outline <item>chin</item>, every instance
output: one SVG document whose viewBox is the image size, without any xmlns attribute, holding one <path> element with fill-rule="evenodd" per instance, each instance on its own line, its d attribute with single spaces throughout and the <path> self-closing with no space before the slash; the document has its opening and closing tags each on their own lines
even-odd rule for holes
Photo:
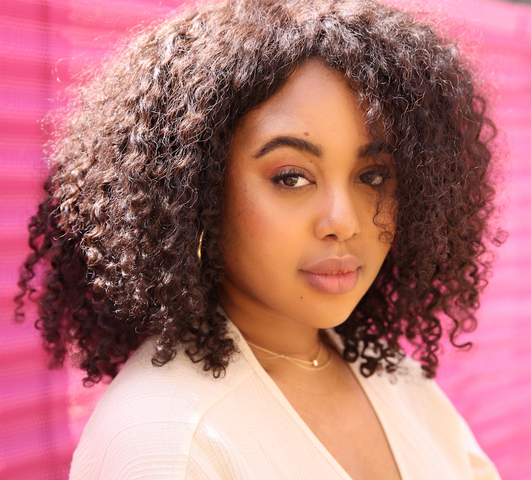
<svg viewBox="0 0 531 480">
<path fill-rule="evenodd" d="M 358 303 L 342 306 L 336 305 L 326 302 L 326 304 L 320 307 L 318 306 L 308 308 L 308 316 L 302 319 L 306 323 L 310 323 L 315 327 L 321 329 L 333 328 L 341 324 L 346 321 L 353 311 L 357 304 Z M 310 322 L 307 321 L 311 318 Z"/>
</svg>

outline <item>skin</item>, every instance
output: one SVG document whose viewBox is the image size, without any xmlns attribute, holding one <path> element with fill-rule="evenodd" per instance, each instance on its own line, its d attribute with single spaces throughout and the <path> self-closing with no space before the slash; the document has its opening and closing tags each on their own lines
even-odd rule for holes
<svg viewBox="0 0 531 480">
<path fill-rule="evenodd" d="M 396 479 L 400 477 L 383 431 L 369 402 L 348 366 L 319 330 L 337 326 L 348 317 L 374 280 L 390 248 L 380 240 L 381 229 L 374 222 L 379 191 L 384 197 L 377 220 L 393 231 L 393 190 L 395 182 L 390 160 L 378 162 L 366 154 L 366 147 L 370 142 L 359 100 L 341 75 L 316 60 L 310 60 L 301 66 L 278 93 L 245 116 L 235 131 L 227 166 L 224 230 L 225 277 L 219 293 L 220 303 L 247 340 L 271 351 L 306 360 L 313 360 L 322 345 L 318 360 L 322 364 L 331 358 L 331 364 L 321 371 L 308 371 L 281 359 L 259 361 L 304 421 L 352 478 Z M 341 269 L 330 269 L 323 278 L 333 287 L 336 278 L 348 277 L 340 292 L 331 292 L 315 283 L 312 268 L 321 261 L 349 258 L 352 272 L 346 273 Z M 256 356 L 268 356 L 255 348 Z"/>
</svg>

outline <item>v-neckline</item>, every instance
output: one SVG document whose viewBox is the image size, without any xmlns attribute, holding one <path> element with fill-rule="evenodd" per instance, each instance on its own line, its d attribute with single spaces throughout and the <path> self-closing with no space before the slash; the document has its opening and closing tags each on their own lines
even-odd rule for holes
<svg viewBox="0 0 531 480">
<path fill-rule="evenodd" d="M 227 315 L 223 312 L 228 321 L 229 328 L 237 337 L 237 347 L 251 367 L 257 374 L 261 380 L 276 398 L 290 416 L 322 455 L 344 480 L 354 480 L 339 463 L 317 437 L 294 408 L 274 381 L 261 365 L 257 359 L 238 328 L 230 319 Z M 401 480 L 407 480 L 403 473 L 404 471 L 401 460 L 397 454 L 398 449 L 395 446 L 395 440 L 390 431 L 390 427 L 382 416 L 374 400 L 374 394 L 370 386 L 357 370 L 358 362 L 348 364 L 350 369 L 364 393 L 380 424 L 385 436 L 400 476 Z M 342 342 L 338 334 L 330 328 L 325 331 L 329 339 L 339 352 L 342 350 Z"/>
</svg>

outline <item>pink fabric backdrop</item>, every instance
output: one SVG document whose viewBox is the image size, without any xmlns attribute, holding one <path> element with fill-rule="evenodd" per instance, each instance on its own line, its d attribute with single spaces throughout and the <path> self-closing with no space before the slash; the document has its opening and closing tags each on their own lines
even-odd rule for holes
<svg viewBox="0 0 531 480">
<path fill-rule="evenodd" d="M 19 0 L 1 3 L 0 8 L 0 252 L 0 439 L 0 478 L 8 480 L 30 479 L 66 480 L 71 455 L 84 424 L 104 386 L 88 390 L 80 387 L 79 374 L 72 370 L 50 371 L 45 368 L 46 359 L 40 348 L 40 341 L 32 326 L 32 314 L 24 325 L 13 325 L 13 297 L 16 292 L 17 269 L 27 252 L 26 222 L 40 196 L 39 185 L 47 170 L 42 160 L 43 135 L 39 123 L 49 109 L 59 106 L 58 93 L 70 84 L 73 76 L 88 64 L 97 64 L 103 55 L 130 27 L 167 13 L 180 2 L 170 0 Z M 531 342 L 531 217 L 531 148 L 526 133 L 531 124 L 531 7 L 491 0 L 445 0 L 430 8 L 449 12 L 452 17 L 469 25 L 466 35 L 472 36 L 485 76 L 494 82 L 499 92 L 495 115 L 506 136 L 509 174 L 505 196 L 508 204 L 504 217 L 511 237 L 500 250 L 494 276 L 482 304 L 479 328 L 472 337 L 477 345 L 471 353 L 445 353 L 439 382 L 471 426 L 480 443 L 496 464 L 505 480 L 529 480 L 531 476 L 531 352 L 527 345 Z"/>
</svg>

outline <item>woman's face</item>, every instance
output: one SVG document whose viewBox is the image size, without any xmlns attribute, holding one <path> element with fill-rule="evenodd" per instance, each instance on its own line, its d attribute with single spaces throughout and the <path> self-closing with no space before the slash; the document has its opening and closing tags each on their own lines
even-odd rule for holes
<svg viewBox="0 0 531 480">
<path fill-rule="evenodd" d="M 380 231 L 374 221 L 378 192 L 387 193 L 387 198 L 380 207 L 378 222 L 387 224 L 388 230 L 394 231 L 392 215 L 394 180 L 390 162 L 386 166 L 364 154 L 370 142 L 356 95 L 349 89 L 343 77 L 316 60 L 310 60 L 301 67 L 277 94 L 244 117 L 234 134 L 227 167 L 224 227 L 225 276 L 220 293 L 221 303 L 243 306 L 246 311 L 282 317 L 317 328 L 327 328 L 343 322 L 350 314 L 376 277 L 390 246 L 379 241 Z"/>
</svg>

